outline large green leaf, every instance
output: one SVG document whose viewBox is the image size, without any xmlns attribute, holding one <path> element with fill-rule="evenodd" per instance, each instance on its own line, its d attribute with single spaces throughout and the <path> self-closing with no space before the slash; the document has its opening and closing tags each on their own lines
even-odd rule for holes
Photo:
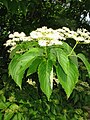
<svg viewBox="0 0 90 120">
<path fill-rule="evenodd" d="M 49 101 L 50 96 L 52 92 L 52 87 L 51 89 L 52 85 L 51 87 L 52 84 L 51 81 L 54 81 L 50 79 L 54 79 L 50 76 L 52 76 L 52 70 L 53 66 L 52 61 L 48 60 L 43 60 L 39 66 L 38 69 L 38 74 L 39 78 L 40 86 L 42 90 L 46 95 Z"/>
<path fill-rule="evenodd" d="M 77 57 L 81 59 L 85 65 L 88 72 L 89 77 L 90 79 L 90 64 L 87 60 L 85 56 L 81 53 L 77 54 Z"/>
<path fill-rule="evenodd" d="M 57 59 L 58 59 L 58 61 L 61 66 L 66 74 L 68 73 L 69 61 L 67 54 L 61 49 L 57 48 L 53 49 L 55 50 Z"/>
<path fill-rule="evenodd" d="M 78 69 L 76 65 L 72 63 L 71 59 L 69 62 L 68 68 L 68 72 L 67 75 L 60 64 L 59 64 L 56 66 L 56 70 L 58 79 L 60 83 L 65 91 L 67 95 L 67 98 L 69 98 L 69 96 L 70 96 L 72 92 L 75 87 L 75 83 L 76 84 L 78 80 L 78 74 L 79 76 L 78 71 Z"/>
<path fill-rule="evenodd" d="M 42 54 L 42 49 L 37 48 L 33 48 L 31 49 L 27 52 L 22 55 L 18 56 L 15 56 L 12 60 L 9 65 L 9 73 L 12 77 L 18 86 L 21 88 L 22 80 L 24 74 L 26 69 L 29 67 L 36 58 L 37 56 L 41 56 Z"/>
</svg>

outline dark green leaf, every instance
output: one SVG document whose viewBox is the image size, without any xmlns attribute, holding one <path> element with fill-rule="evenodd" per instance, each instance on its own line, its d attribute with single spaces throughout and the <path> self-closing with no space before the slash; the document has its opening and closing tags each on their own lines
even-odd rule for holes
<svg viewBox="0 0 90 120">
<path fill-rule="evenodd" d="M 0 120 L 4 120 L 2 118 L 2 113 L 0 111 Z"/>
<path fill-rule="evenodd" d="M 8 3 L 8 7 L 10 12 L 12 12 L 12 14 L 16 14 L 18 11 L 18 4 L 17 0 L 13 0 L 11 1 L 9 0 Z"/>
<path fill-rule="evenodd" d="M 20 4 L 20 9 L 25 16 L 26 16 L 27 10 L 27 4 L 26 6 L 27 1 L 23 0 L 25 1 L 21 1 L 19 2 Z"/>
<path fill-rule="evenodd" d="M 4 6 L 8 9 L 8 0 L 0 0 L 1 4 L 2 2 Z"/>
<path fill-rule="evenodd" d="M 85 65 L 88 72 L 89 77 L 90 79 L 90 64 L 87 60 L 85 56 L 81 53 L 77 54 L 77 57 L 81 59 Z"/>
</svg>

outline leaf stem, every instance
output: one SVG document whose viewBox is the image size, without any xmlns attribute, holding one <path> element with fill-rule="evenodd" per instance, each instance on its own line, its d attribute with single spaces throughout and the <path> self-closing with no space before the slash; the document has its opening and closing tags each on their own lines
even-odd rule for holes
<svg viewBox="0 0 90 120">
<path fill-rule="evenodd" d="M 76 41 L 76 43 L 72 49 L 68 56 L 71 56 L 74 50 L 79 42 L 80 41 Z"/>
</svg>

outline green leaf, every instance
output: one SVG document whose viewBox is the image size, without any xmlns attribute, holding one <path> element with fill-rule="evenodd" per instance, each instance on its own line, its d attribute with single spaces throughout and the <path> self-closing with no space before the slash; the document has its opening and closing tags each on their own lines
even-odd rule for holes
<svg viewBox="0 0 90 120">
<path fill-rule="evenodd" d="M 14 111 L 20 108 L 19 107 L 17 104 L 14 103 L 10 105 L 12 106 L 8 107 L 13 111 Z"/>
<path fill-rule="evenodd" d="M 58 61 L 61 66 L 66 74 L 68 73 L 69 61 L 67 54 L 61 49 L 57 48 L 55 50 Z"/>
<path fill-rule="evenodd" d="M 23 0 L 24 1 L 19 1 L 20 5 L 20 9 L 25 16 L 26 16 L 27 10 L 27 4 L 26 6 L 27 1 Z"/>
<path fill-rule="evenodd" d="M 12 77 L 18 86 L 21 88 L 22 80 L 24 74 L 26 69 L 30 66 L 37 56 L 41 56 L 42 54 L 42 49 L 34 48 L 31 49 L 27 52 L 20 56 L 15 56 L 12 60 L 9 65 L 9 73 Z"/>
<path fill-rule="evenodd" d="M 2 2 L 4 6 L 8 9 L 8 0 L 0 0 L 1 4 Z"/>
<path fill-rule="evenodd" d="M 17 114 L 17 118 L 19 119 L 16 120 L 22 120 L 22 114 L 18 112 Z"/>
<path fill-rule="evenodd" d="M 9 102 L 3 103 L 5 102 L 0 101 L 0 109 L 5 109 L 11 104 Z"/>
<path fill-rule="evenodd" d="M 11 13 L 12 11 L 12 14 L 16 14 L 18 11 L 18 4 L 17 0 L 14 0 L 10 1 L 10 0 L 8 2 L 8 8 Z"/>
<path fill-rule="evenodd" d="M 17 52 L 20 48 L 20 46 L 18 44 L 11 52 L 9 58 L 11 58 L 12 59 L 16 53 L 16 50 Z"/>
<path fill-rule="evenodd" d="M 68 73 L 66 74 L 61 65 L 58 64 L 56 67 L 57 76 L 60 83 L 65 91 L 67 95 L 67 98 L 69 98 L 69 96 L 70 96 L 72 92 L 75 87 L 76 82 L 77 84 L 78 79 L 78 75 L 79 75 L 77 66 L 74 64 L 73 63 L 70 59 L 68 69 Z"/>
<path fill-rule="evenodd" d="M 48 99 L 48 101 L 52 92 L 51 88 L 51 84 L 50 77 L 52 70 L 53 66 L 52 61 L 48 60 L 43 60 L 39 66 L 38 69 L 38 73 L 40 85 L 41 88 L 44 93 L 44 95 L 45 93 Z"/>
<path fill-rule="evenodd" d="M 27 76 L 28 76 L 36 72 L 37 70 L 38 65 L 39 65 L 42 60 L 42 58 L 38 57 L 36 57 L 34 61 L 33 59 L 32 65 L 31 63 L 27 72 Z"/>
<path fill-rule="evenodd" d="M 4 120 L 11 120 L 12 116 L 13 118 L 14 112 L 13 111 L 9 111 L 5 113 L 4 116 Z"/>
<path fill-rule="evenodd" d="M 2 113 L 0 111 L 0 120 L 4 120 L 2 118 Z"/>
<path fill-rule="evenodd" d="M 48 53 L 48 59 L 50 59 L 53 63 L 54 65 L 56 61 L 56 54 L 54 48 L 51 48 L 49 52 Z"/>
<path fill-rule="evenodd" d="M 13 120 L 19 120 L 17 114 L 15 114 L 12 119 Z"/>
<path fill-rule="evenodd" d="M 6 107 L 5 103 L 1 102 L 0 103 L 0 109 L 5 109 Z"/>
<path fill-rule="evenodd" d="M 68 55 L 71 53 L 72 49 L 66 42 L 63 42 L 62 46 L 61 46 L 64 52 Z M 74 51 L 73 51 L 71 56 L 67 56 L 73 61 L 73 63 L 77 65 L 78 68 L 78 63 L 76 55 Z"/>
<path fill-rule="evenodd" d="M 85 65 L 88 72 L 89 77 L 90 79 L 90 64 L 87 60 L 85 56 L 81 53 L 77 54 L 77 57 L 82 60 Z"/>
</svg>

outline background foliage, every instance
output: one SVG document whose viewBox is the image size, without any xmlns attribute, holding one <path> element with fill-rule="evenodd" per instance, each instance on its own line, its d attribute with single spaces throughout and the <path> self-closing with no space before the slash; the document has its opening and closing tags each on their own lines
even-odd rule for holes
<svg viewBox="0 0 90 120">
<path fill-rule="evenodd" d="M 90 1 L 88 0 L 76 0 L 26 0 L 28 1 L 22 0 L 0 0 L 0 119 L 3 119 L 8 120 L 12 118 L 13 119 L 17 119 L 14 117 L 19 117 L 19 119 L 28 119 L 29 117 L 33 120 L 38 119 L 46 120 L 44 119 L 53 120 L 70 120 L 72 117 L 72 120 L 77 120 L 81 119 L 83 120 L 87 119 L 87 114 L 85 110 L 86 109 L 88 109 L 84 106 L 89 106 L 90 101 L 90 92 L 89 94 L 90 89 L 89 84 L 90 86 L 90 80 L 88 77 L 86 70 L 81 61 L 79 61 L 80 77 L 80 81 L 73 92 L 72 96 L 67 101 L 66 99 L 63 91 L 60 85 L 58 85 L 59 87 L 58 89 L 56 83 L 54 83 L 54 91 L 52 95 L 51 101 L 49 103 L 43 94 L 38 87 L 34 85 L 30 85 L 25 82 L 25 79 L 23 82 L 23 89 L 21 92 L 19 89 L 14 83 L 8 76 L 8 72 L 7 68 L 9 60 L 7 50 L 3 45 L 8 38 L 9 30 L 12 34 L 15 31 L 21 32 L 22 31 L 26 33 L 28 35 L 31 31 L 36 29 L 38 27 L 47 26 L 53 28 L 60 28 L 64 26 L 71 28 L 72 30 L 76 30 L 78 28 L 83 28 L 83 27 L 90 31 L 90 21 L 86 21 L 86 16 L 90 14 Z M 90 45 L 85 45 L 79 46 L 79 44 L 75 50 L 76 52 L 81 51 L 87 56 L 89 61 L 90 61 Z M 68 41 L 68 43 L 72 46 L 74 41 Z M 37 79 L 37 75 L 33 75 L 32 77 L 33 79 Z M 60 94 L 59 90 L 62 90 L 61 94 Z M 13 111 L 12 113 L 9 111 Z M 6 113 L 11 113 L 9 114 Z"/>
</svg>

